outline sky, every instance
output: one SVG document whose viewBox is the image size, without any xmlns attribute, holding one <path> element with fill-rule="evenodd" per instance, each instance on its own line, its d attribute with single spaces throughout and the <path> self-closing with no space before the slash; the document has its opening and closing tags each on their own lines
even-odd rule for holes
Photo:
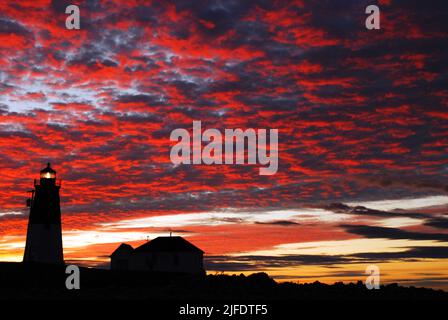
<svg viewBox="0 0 448 320">
<path fill-rule="evenodd" d="M 361 0 L 321 1 L 151 1 L 129 0 L 80 1 L 0 1 L 0 261 L 22 261 L 28 214 L 25 201 L 39 171 L 50 161 L 62 181 L 61 196 L 64 252 L 65 261 L 87 266 L 108 267 L 109 255 L 122 241 L 137 246 L 156 236 L 181 235 L 203 250 L 208 272 L 245 273 L 264 271 L 281 281 L 325 282 L 365 280 L 365 268 L 372 264 L 379 266 L 383 283 L 398 282 L 402 284 L 448 289 L 448 23 L 447 1 Z M 278 173 L 268 176 L 260 175 L 258 165 L 174 165 L 170 160 L 170 133 L 177 128 L 191 129 L 193 121 L 201 121 L 203 129 L 249 128 L 278 129 Z M 65 29 L 65 7 L 77 3 L 81 12 L 81 30 Z M 374 3 L 381 9 L 381 30 L 365 29 L 365 8 Z"/>
</svg>

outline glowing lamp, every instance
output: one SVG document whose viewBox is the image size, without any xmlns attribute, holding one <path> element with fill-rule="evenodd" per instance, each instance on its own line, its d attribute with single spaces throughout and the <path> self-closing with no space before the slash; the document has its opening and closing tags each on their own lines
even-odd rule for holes
<svg viewBox="0 0 448 320">
<path fill-rule="evenodd" d="M 47 167 L 40 171 L 40 178 L 43 179 L 56 179 L 56 171 L 52 169 L 50 163 L 47 163 Z"/>
</svg>

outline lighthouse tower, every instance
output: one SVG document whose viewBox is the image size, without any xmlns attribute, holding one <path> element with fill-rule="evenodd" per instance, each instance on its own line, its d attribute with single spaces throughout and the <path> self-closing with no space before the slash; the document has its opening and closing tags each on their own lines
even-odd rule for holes
<svg viewBox="0 0 448 320">
<path fill-rule="evenodd" d="M 23 262 L 33 262 L 57 264 L 64 264 L 63 255 L 61 221 L 60 198 L 59 194 L 60 186 L 56 181 L 56 172 L 51 167 L 49 162 L 46 168 L 40 171 L 40 181 L 34 180 L 34 190 L 31 191 L 31 197 L 27 202 L 30 210 L 25 250 Z"/>
</svg>

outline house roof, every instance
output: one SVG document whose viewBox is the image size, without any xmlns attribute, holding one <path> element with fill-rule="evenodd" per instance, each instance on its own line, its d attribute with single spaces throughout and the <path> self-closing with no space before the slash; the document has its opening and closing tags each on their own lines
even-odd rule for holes
<svg viewBox="0 0 448 320">
<path fill-rule="evenodd" d="M 158 237 L 142 245 L 134 250 L 136 252 L 191 252 L 204 253 L 203 251 L 189 242 L 183 238 L 179 236 L 171 236 L 169 237 Z"/>
<path fill-rule="evenodd" d="M 122 243 L 118 248 L 114 250 L 114 252 L 110 255 L 113 255 L 117 253 L 124 252 L 128 252 L 130 253 L 134 251 L 133 247 L 131 245 L 124 243 Z"/>
</svg>

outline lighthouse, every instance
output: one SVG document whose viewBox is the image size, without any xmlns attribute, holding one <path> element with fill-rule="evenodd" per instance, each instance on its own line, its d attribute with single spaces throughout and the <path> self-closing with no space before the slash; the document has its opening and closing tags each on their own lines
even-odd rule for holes
<svg viewBox="0 0 448 320">
<path fill-rule="evenodd" d="M 59 194 L 60 186 L 56 179 L 56 171 L 52 169 L 49 162 L 46 168 L 40 171 L 40 179 L 34 181 L 34 190 L 30 191 L 32 196 L 28 199 L 27 204 L 30 208 L 26 243 L 23 262 L 32 262 L 56 264 L 64 264 L 63 256 L 62 235 L 61 221 L 60 198 Z"/>
</svg>

